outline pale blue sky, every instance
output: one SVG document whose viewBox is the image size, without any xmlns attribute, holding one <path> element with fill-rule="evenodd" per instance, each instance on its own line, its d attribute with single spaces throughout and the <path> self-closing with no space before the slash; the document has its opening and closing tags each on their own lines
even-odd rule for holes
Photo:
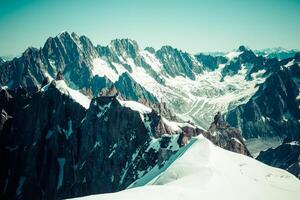
<svg viewBox="0 0 300 200">
<path fill-rule="evenodd" d="M 193 53 L 204 51 L 226 51 L 236 48 L 241 44 L 245 44 L 251 48 L 256 49 L 281 46 L 289 49 L 294 48 L 300 49 L 300 0 L 239 0 L 148 0 L 84 0 L 80 1 L 70 0 L 0 0 L 0 55 L 15 55 L 21 53 L 29 46 L 41 47 L 49 36 L 54 36 L 63 30 L 73 31 L 80 35 L 85 35 L 91 39 L 94 44 L 106 45 L 114 38 L 130 38 L 136 40 L 141 47 L 152 46 L 157 49 L 163 45 L 168 44 L 186 51 Z"/>
</svg>

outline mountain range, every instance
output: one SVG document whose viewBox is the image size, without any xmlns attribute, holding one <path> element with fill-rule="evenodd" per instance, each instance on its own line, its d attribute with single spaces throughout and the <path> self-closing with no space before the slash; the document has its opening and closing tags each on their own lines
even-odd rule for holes
<svg viewBox="0 0 300 200">
<path fill-rule="evenodd" d="M 282 181 L 279 177 L 286 177 L 291 182 L 285 186 L 294 191 L 289 184 L 299 185 L 292 175 L 266 167 L 251 158 L 244 158 L 255 156 L 258 160 L 273 166 L 285 169 L 299 178 L 300 174 L 299 158 L 300 118 L 300 53 L 293 51 L 272 50 L 254 51 L 242 45 L 236 50 L 219 55 L 201 53 L 193 55 L 171 46 L 164 46 L 157 50 L 151 47 L 141 49 L 135 40 L 127 39 L 115 39 L 108 46 L 94 45 L 87 37 L 67 32 L 63 32 L 48 39 L 42 48 L 29 48 L 19 57 L 9 61 L 0 60 L 1 110 L 0 136 L 1 146 L 0 154 L 4 164 L 0 166 L 0 180 L 1 196 L 5 199 L 56 199 L 77 197 L 86 195 L 119 191 L 130 187 L 135 183 L 141 186 L 147 184 L 166 184 L 170 178 L 166 173 L 176 167 L 177 163 L 189 157 L 203 156 L 210 159 L 204 152 L 188 154 L 193 149 L 208 149 L 228 155 L 228 162 L 232 162 L 231 155 L 252 165 L 264 171 L 270 170 L 272 180 L 263 178 L 269 174 L 256 175 L 241 172 L 243 177 L 250 176 L 255 180 L 262 179 L 262 183 L 267 191 L 270 183 L 275 181 L 280 186 Z M 265 141 L 275 137 L 283 142 L 272 150 L 270 144 L 252 151 L 254 144 L 246 141 Z M 226 152 L 218 147 L 244 155 L 237 155 Z M 196 159 L 194 164 L 203 166 L 203 161 Z M 198 178 L 211 174 L 199 167 L 205 173 Z M 209 167 L 209 172 L 219 169 Z M 157 180 L 164 176 L 162 183 Z M 243 163 L 236 162 L 242 167 Z"/>
</svg>

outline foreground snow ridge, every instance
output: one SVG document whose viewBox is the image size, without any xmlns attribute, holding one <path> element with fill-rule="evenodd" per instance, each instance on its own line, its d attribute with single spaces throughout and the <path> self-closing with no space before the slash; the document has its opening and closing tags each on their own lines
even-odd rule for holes
<svg viewBox="0 0 300 200">
<path fill-rule="evenodd" d="M 116 200 L 149 199 L 164 200 L 168 199 L 191 200 L 207 199 L 212 200 L 218 199 L 243 200 L 269 200 L 281 199 L 298 200 L 300 195 L 300 182 L 297 178 L 285 171 L 277 168 L 270 167 L 254 159 L 222 149 L 214 145 L 208 140 L 202 136 L 193 139 L 193 144 L 189 147 L 185 153 L 174 162 L 164 171 L 159 174 L 144 186 L 134 188 L 115 193 L 95 195 L 78 198 L 79 199 L 94 200 Z"/>
</svg>

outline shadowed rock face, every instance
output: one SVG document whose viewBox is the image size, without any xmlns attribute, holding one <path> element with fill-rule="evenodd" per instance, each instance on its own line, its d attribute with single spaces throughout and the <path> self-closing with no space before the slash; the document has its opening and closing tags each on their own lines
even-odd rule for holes
<svg viewBox="0 0 300 200">
<path fill-rule="evenodd" d="M 241 133 L 238 129 L 229 126 L 229 125 L 224 119 L 220 112 L 218 112 L 215 116 L 213 121 L 207 131 L 197 128 L 192 128 L 188 126 L 184 127 L 183 128 L 183 132 L 180 136 L 181 145 L 184 145 L 186 141 L 190 141 L 189 140 L 192 136 L 196 136 L 202 134 L 216 145 L 228 150 L 231 151 L 246 155 L 251 157 L 251 155 L 246 146 L 244 143 Z"/>
<path fill-rule="evenodd" d="M 73 155 L 76 150 L 76 143 L 72 139 L 75 135 L 75 131 L 76 127 L 84 116 L 85 112 L 83 108 L 68 97 L 61 94 L 58 90 L 53 87 L 46 93 L 36 93 L 30 96 L 22 88 L 11 92 L 11 97 L 5 104 L 1 104 L 1 109 L 6 111 L 11 117 L 3 123 L 3 127 L 0 133 L 0 144 L 1 142 L 0 156 L 3 163 L 0 167 L 0 175 L 1 199 L 12 199 L 16 198 L 27 199 L 52 199 L 57 197 L 57 188 L 59 170 L 58 159 L 65 156 L 66 154 Z M 65 171 L 65 177 L 72 177 L 72 170 Z M 3 100 L 1 95 L 1 102 Z"/>
<path fill-rule="evenodd" d="M 239 149 L 225 144 L 227 139 L 220 141 L 218 137 L 210 136 L 210 133 L 190 125 L 184 126 L 176 132 L 163 121 L 161 116 L 155 111 L 148 113 L 140 113 L 122 105 L 115 96 L 100 97 L 93 99 L 87 111 L 79 104 L 60 92 L 54 85 L 50 85 L 47 91 L 30 94 L 21 88 L 14 91 L 1 90 L 0 100 L 2 113 L 1 117 L 0 144 L 1 142 L 0 155 L 2 164 L 0 166 L 0 177 L 1 199 L 60 199 L 92 194 L 118 191 L 125 188 L 138 178 L 149 171 L 156 165 L 163 166 L 165 161 L 179 149 L 174 149 L 174 145 L 184 144 L 184 139 L 187 143 L 190 136 L 201 134 L 214 140 L 215 144 L 220 144 L 227 149 L 244 153 Z M 153 145 L 153 138 L 157 138 L 158 146 Z M 177 139 L 176 134 L 182 135 Z M 231 134 L 227 133 L 226 138 Z"/>
<path fill-rule="evenodd" d="M 210 71 L 216 70 L 219 66 L 220 64 L 224 64 L 228 61 L 227 60 L 225 57 L 221 56 L 214 56 L 202 54 L 201 53 L 196 55 L 195 54 L 196 59 L 203 64 L 203 66 L 207 69 L 212 70 Z"/>
<path fill-rule="evenodd" d="M 196 62 L 195 63 L 196 59 L 194 59 L 187 53 L 177 49 L 170 46 L 163 46 L 162 48 L 158 50 L 155 54 L 158 59 L 160 60 L 163 65 L 163 68 L 164 72 L 172 77 L 183 75 L 193 80 L 195 79 L 195 74 L 199 74 L 203 71 L 202 66 L 200 63 Z"/>
<path fill-rule="evenodd" d="M 151 151 L 143 156 L 148 156 L 151 162 L 144 159 L 138 161 L 132 158 L 135 153 L 138 159 L 139 151 L 144 152 L 149 145 L 150 137 L 139 113 L 122 106 L 114 97 L 102 97 L 92 101 L 90 109 L 86 110 L 67 96 L 61 93 L 51 84 L 47 92 L 39 92 L 30 96 L 22 89 L 14 91 L 10 94 L 5 90 L 1 91 L 1 127 L 0 137 L 1 146 L 0 153 L 3 164 L 0 168 L 0 178 L 1 196 L 5 199 L 19 198 L 24 199 L 57 199 L 97 193 L 117 191 L 129 185 L 137 177 L 137 169 L 146 170 L 156 163 L 157 152 Z M 111 105 L 107 113 L 102 110 L 107 104 Z M 142 161 L 145 163 L 139 168 L 135 165 Z"/>
<path fill-rule="evenodd" d="M 212 122 L 208 130 L 210 134 L 207 138 L 217 145 L 223 148 L 231 151 L 236 152 L 249 156 L 251 156 L 250 152 L 249 152 L 244 143 L 241 133 L 238 129 L 231 127 L 230 126 L 224 119 L 220 112 L 218 112 L 214 118 L 214 122 Z"/>
<path fill-rule="evenodd" d="M 131 78 L 131 77 L 127 72 L 125 73 L 124 73 L 120 76 L 118 81 L 114 84 L 116 89 L 122 92 L 120 92 L 124 99 L 136 101 L 140 102 L 147 105 L 150 105 L 158 102 L 157 98 L 155 97 L 139 84 Z"/>
<path fill-rule="evenodd" d="M 74 33 L 70 34 L 65 32 L 53 38 L 49 38 L 42 49 L 29 48 L 24 52 L 20 58 L 16 58 L 3 64 L 0 70 L 1 71 L 0 80 L 1 85 L 10 84 L 10 88 L 14 88 L 21 86 L 29 88 L 41 84 L 47 74 L 54 78 L 59 70 L 63 73 L 68 72 L 68 79 L 70 79 L 80 87 L 88 87 L 90 80 L 90 70 L 85 66 L 89 66 L 90 60 L 90 53 L 87 48 L 83 48 L 84 46 L 79 37 Z"/>
<path fill-rule="evenodd" d="M 295 175 L 296 177 L 300 179 L 300 137 L 296 138 L 289 138 L 285 140 L 284 141 L 281 145 L 274 149 L 271 148 L 265 151 L 263 151 L 258 155 L 257 160 L 274 167 L 278 167 L 279 168 L 284 169 Z"/>
</svg>

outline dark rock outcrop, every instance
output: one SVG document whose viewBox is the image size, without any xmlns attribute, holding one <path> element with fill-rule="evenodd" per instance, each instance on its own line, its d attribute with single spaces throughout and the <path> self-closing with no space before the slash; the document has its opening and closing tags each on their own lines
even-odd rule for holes
<svg viewBox="0 0 300 200">
<path fill-rule="evenodd" d="M 195 79 L 195 74 L 198 74 L 204 71 L 200 63 L 196 62 L 197 60 L 193 58 L 187 53 L 177 49 L 170 46 L 163 46 L 162 48 L 157 51 L 156 51 L 155 55 L 160 61 L 163 65 L 163 71 L 168 75 L 172 77 L 179 76 L 185 76 L 193 80 Z"/>
<path fill-rule="evenodd" d="M 209 70 L 212 71 L 216 70 L 219 66 L 220 64 L 224 64 L 228 61 L 227 60 L 225 57 L 221 56 L 217 56 L 207 55 L 201 53 L 196 55 L 195 54 L 196 59 L 201 63 L 203 64 L 204 68 Z"/>
<path fill-rule="evenodd" d="M 295 138 L 291 139 L 291 138 L 284 141 L 283 144 L 274 149 L 272 148 L 269 149 L 260 153 L 256 159 L 262 162 L 271 166 L 276 167 L 287 170 L 289 172 L 293 174 L 298 178 L 300 179 L 300 140 Z"/>
<path fill-rule="evenodd" d="M 225 149 L 238 153 L 246 155 L 251 157 L 251 155 L 246 146 L 240 131 L 237 129 L 229 126 L 229 125 L 224 119 L 220 112 L 218 112 L 215 116 L 213 121 L 207 131 L 197 128 L 198 127 L 185 126 L 182 128 L 183 132 L 180 136 L 180 144 L 183 145 L 190 140 L 191 137 L 196 136 L 201 134 L 207 138 L 211 141 L 216 145 Z"/>
<path fill-rule="evenodd" d="M 158 101 L 156 97 L 152 94 L 149 92 L 138 83 L 126 72 L 124 72 L 114 84 L 114 86 L 121 94 L 124 99 L 136 101 L 140 102 L 146 105 L 150 105 L 153 104 L 158 103 Z"/>
<path fill-rule="evenodd" d="M 114 96 L 104 96 L 93 99 L 88 110 L 57 89 L 54 84 L 50 84 L 47 90 L 29 95 L 24 88 L 13 91 L 2 90 L 0 95 L 2 113 L 1 120 L 0 143 L 1 143 L 0 154 L 2 163 L 0 167 L 0 177 L 1 199 L 60 199 L 92 194 L 118 191 L 125 188 L 156 165 L 163 166 L 165 160 L 175 153 L 181 145 L 188 141 L 190 137 L 200 134 L 213 139 L 214 143 L 233 151 L 244 153 L 237 148 L 232 148 L 232 144 L 227 145 L 216 137 L 210 136 L 210 133 L 188 124 L 183 125 L 176 131 L 166 123 L 156 111 L 142 113 L 125 106 Z"/>
<path fill-rule="evenodd" d="M 231 151 L 236 152 L 249 156 L 251 156 L 251 155 L 246 146 L 240 131 L 234 127 L 230 127 L 230 126 L 224 119 L 220 112 L 218 112 L 214 118 L 214 122 L 212 122 L 208 130 L 209 134 L 210 133 L 207 137 L 209 139 L 215 144 L 223 148 Z"/>
</svg>

